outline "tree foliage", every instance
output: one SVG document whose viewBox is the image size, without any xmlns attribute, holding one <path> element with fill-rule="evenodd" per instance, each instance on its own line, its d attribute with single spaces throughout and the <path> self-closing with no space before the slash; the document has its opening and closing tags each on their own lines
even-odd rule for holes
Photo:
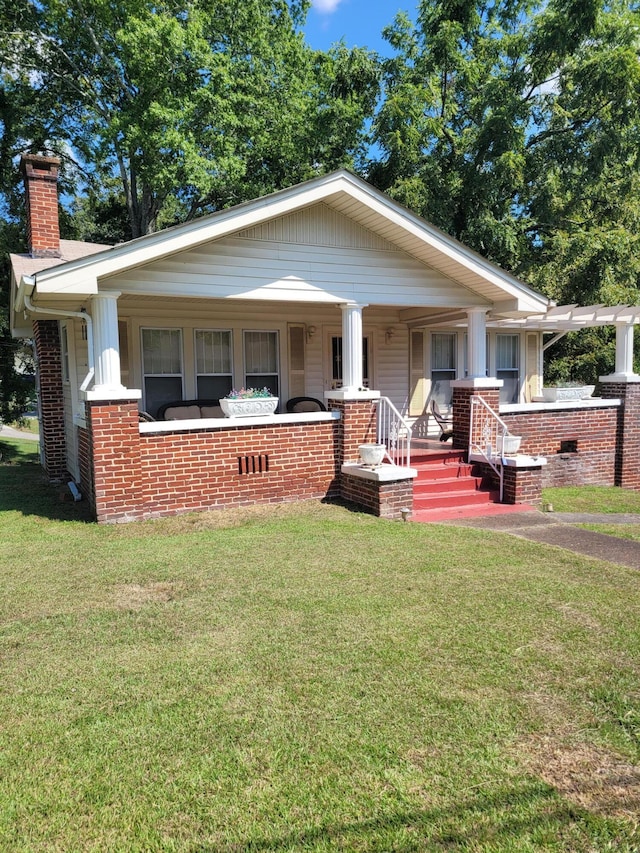
<svg viewBox="0 0 640 853">
<path fill-rule="evenodd" d="M 635 5 L 615 0 L 514 0 L 488 3 L 475 0 L 420 0 L 416 24 L 400 14 L 385 33 L 394 53 L 384 64 L 385 94 L 373 128 L 382 154 L 371 168 L 371 178 L 382 188 L 453 235 L 561 302 L 637 302 L 640 296 L 639 205 L 640 107 L 640 16 Z M 580 351 L 579 338 L 571 337 L 574 354 Z M 593 347 L 592 335 L 583 346 Z"/>
<path fill-rule="evenodd" d="M 75 157 L 89 194 L 99 206 L 105 202 L 105 190 L 117 175 L 133 238 L 163 225 L 233 204 L 341 165 L 352 165 L 362 151 L 364 118 L 371 110 L 377 94 L 377 68 L 367 52 L 339 47 L 328 55 L 310 50 L 300 31 L 309 0 L 216 0 L 215 4 L 202 0 L 48 0 L 15 0 L 5 38 L 5 66 L 14 89 L 18 85 L 34 101 L 18 139 L 35 148 L 56 146 Z"/>
</svg>

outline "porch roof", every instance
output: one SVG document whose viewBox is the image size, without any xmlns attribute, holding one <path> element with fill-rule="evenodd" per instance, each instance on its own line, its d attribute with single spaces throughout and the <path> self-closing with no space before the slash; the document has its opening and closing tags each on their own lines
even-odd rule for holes
<svg viewBox="0 0 640 853">
<path fill-rule="evenodd" d="M 103 280 L 183 251 L 322 202 L 394 244 L 426 265 L 467 289 L 503 315 L 514 316 L 546 311 L 551 301 L 453 238 L 441 231 L 359 178 L 343 170 L 335 172 L 259 199 L 98 252 L 90 257 L 80 258 L 38 272 L 34 275 L 36 294 L 86 298 L 96 293 Z M 19 311 L 22 307 L 19 291 L 16 306 Z"/>
</svg>

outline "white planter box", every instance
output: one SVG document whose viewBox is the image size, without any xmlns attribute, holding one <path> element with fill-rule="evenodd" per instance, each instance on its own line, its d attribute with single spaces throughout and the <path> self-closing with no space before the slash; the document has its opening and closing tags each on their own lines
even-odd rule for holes
<svg viewBox="0 0 640 853">
<path fill-rule="evenodd" d="M 255 398 L 233 399 L 221 398 L 219 402 L 223 412 L 226 417 L 238 417 L 261 416 L 270 415 L 274 414 L 278 404 L 278 397 L 267 397 L 259 398 Z"/>
<path fill-rule="evenodd" d="M 359 446 L 359 450 L 360 456 L 364 465 L 376 467 L 381 465 L 386 451 L 386 446 L 383 444 L 364 444 Z"/>
<path fill-rule="evenodd" d="M 579 386 L 573 387 L 569 386 L 561 387 L 546 387 L 542 389 L 543 397 L 546 402 L 574 401 L 591 397 L 595 389 L 595 385 L 589 385 L 587 386 Z"/>
<path fill-rule="evenodd" d="M 522 436 L 508 435 L 497 437 L 497 456 L 511 456 L 517 454 L 522 440 Z"/>
</svg>

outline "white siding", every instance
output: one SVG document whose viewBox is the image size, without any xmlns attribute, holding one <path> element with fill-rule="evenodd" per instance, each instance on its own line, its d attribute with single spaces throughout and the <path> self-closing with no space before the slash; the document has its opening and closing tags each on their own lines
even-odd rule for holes
<svg viewBox="0 0 640 853">
<path fill-rule="evenodd" d="M 372 305 L 462 307 L 487 304 L 483 299 L 382 238 L 324 205 L 315 207 L 182 252 L 117 275 L 108 280 L 108 286 L 125 294 L 172 295 L 199 298 L 224 298 L 324 303 L 353 300 Z"/>
<path fill-rule="evenodd" d="M 305 342 L 305 394 L 322 399 L 331 386 L 329 341 L 332 334 L 341 334 L 342 313 L 337 306 L 314 306 L 313 311 L 308 311 L 301 306 L 253 303 L 214 302 L 205 301 L 194 304 L 174 300 L 161 306 L 157 301 L 134 302 L 123 297 L 119 302 L 120 317 L 128 320 L 130 332 L 131 370 L 129 387 L 142 388 L 140 355 L 140 327 L 179 327 L 183 329 L 186 398 L 195 397 L 195 371 L 190 343 L 195 328 L 230 328 L 233 333 L 235 357 L 234 362 L 234 385 L 243 384 L 242 329 L 266 329 L 280 331 L 281 395 L 285 400 L 292 396 L 288 387 L 288 323 L 298 323 L 315 326 L 316 332 Z M 399 322 L 396 310 L 364 309 L 364 333 L 370 337 L 373 375 L 372 387 L 390 397 L 401 411 L 408 393 L 408 330 Z M 389 342 L 385 342 L 385 331 L 392 326 L 395 330 Z"/>
</svg>

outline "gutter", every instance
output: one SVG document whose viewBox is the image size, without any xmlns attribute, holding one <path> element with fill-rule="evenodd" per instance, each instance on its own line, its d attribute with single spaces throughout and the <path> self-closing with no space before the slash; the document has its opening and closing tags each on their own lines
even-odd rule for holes
<svg viewBox="0 0 640 853">
<path fill-rule="evenodd" d="M 35 306 L 32 301 L 31 297 L 36 286 L 35 278 L 28 276 L 23 276 L 20 282 L 17 300 L 23 304 L 25 318 L 30 314 L 43 314 L 66 318 L 77 318 L 85 321 L 87 332 L 87 344 L 88 352 L 87 357 L 88 371 L 80 387 L 80 391 L 86 391 L 94 376 L 95 370 L 93 343 L 93 328 L 92 319 L 86 310 L 78 311 L 67 311 L 60 309 L 46 309 Z"/>
</svg>

